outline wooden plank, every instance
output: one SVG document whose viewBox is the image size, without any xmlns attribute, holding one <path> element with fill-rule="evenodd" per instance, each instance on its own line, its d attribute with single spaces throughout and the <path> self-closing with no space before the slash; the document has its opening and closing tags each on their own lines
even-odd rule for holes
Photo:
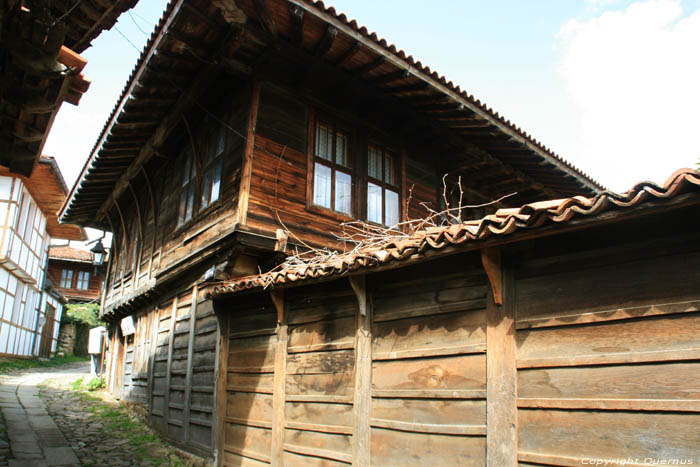
<svg viewBox="0 0 700 467">
<path fill-rule="evenodd" d="M 420 423 L 428 425 L 473 426 L 486 426 L 486 404 L 485 400 L 463 399 L 459 400 L 439 399 L 414 399 L 374 398 L 372 402 L 372 418 L 377 419 L 390 420 L 403 423 Z"/>
<path fill-rule="evenodd" d="M 344 462 L 336 460 L 332 460 L 327 458 L 311 456 L 307 454 L 301 454 L 290 451 L 285 451 L 284 456 L 284 467 L 345 467 L 351 463 L 349 462 Z"/>
<path fill-rule="evenodd" d="M 225 430 L 225 449 L 230 450 L 237 450 L 247 457 L 251 457 L 262 461 L 271 462 L 270 450 L 271 446 L 271 430 L 266 428 L 226 423 Z"/>
<path fill-rule="evenodd" d="M 272 452 L 271 457 L 273 465 L 283 465 L 283 452 L 284 436 L 285 414 L 285 393 L 286 369 L 288 336 L 284 298 L 283 291 L 272 291 L 271 296 L 274 306 L 276 307 L 278 320 L 277 341 L 275 352 L 274 385 L 272 424 Z"/>
<path fill-rule="evenodd" d="M 247 127 L 246 142 L 243 164 L 242 165 L 240 187 L 238 199 L 238 219 L 240 225 L 246 225 L 251 184 L 251 179 L 255 141 L 255 130 L 259 103 L 260 87 L 260 82 L 254 79 L 251 84 L 251 100 L 250 109 Z"/>
<path fill-rule="evenodd" d="M 352 462 L 352 457 L 351 455 L 325 449 L 306 446 L 302 446 L 289 443 L 285 443 L 285 451 L 328 459 L 340 461 L 348 464 Z"/>
<path fill-rule="evenodd" d="M 518 368 L 526 368 L 552 366 L 572 366 L 596 364 L 617 364 L 639 362 L 654 362 L 695 359 L 700 358 L 700 313 L 687 313 L 689 314 L 647 318 L 639 320 L 615 321 L 603 324 L 591 324 L 551 328 L 541 328 L 517 332 L 518 350 Z"/>
<path fill-rule="evenodd" d="M 496 288 L 488 294 L 494 299 L 488 299 L 487 322 L 486 384 L 487 390 L 487 444 L 486 465 L 493 467 L 515 466 L 517 462 L 517 431 L 516 380 L 517 376 L 516 361 L 516 334 L 514 318 L 515 310 L 514 278 L 512 269 L 496 267 L 491 264 L 494 269 L 492 274 L 501 274 L 501 279 L 494 277 L 493 282 L 502 284 L 503 290 L 502 305 L 495 298 Z M 489 253 L 489 262 L 497 258 L 500 262 L 500 254 Z"/>
<path fill-rule="evenodd" d="M 486 310 L 475 310 L 473 311 L 422 316 L 405 319 L 374 323 L 373 332 L 373 359 L 404 358 L 477 352 L 485 350 L 486 338 Z"/>
<path fill-rule="evenodd" d="M 154 305 L 151 312 L 152 324 L 152 337 L 151 339 L 149 364 L 148 373 L 148 419 L 150 423 L 152 423 L 151 416 L 153 409 L 153 400 L 154 378 L 155 359 L 156 357 L 158 333 L 158 329 L 160 321 L 159 314 L 160 316 L 160 309 Z"/>
<path fill-rule="evenodd" d="M 425 390 L 427 395 L 432 391 L 439 391 L 448 394 L 463 390 L 468 392 L 477 391 L 484 391 L 486 387 L 486 356 L 482 354 L 465 355 L 402 360 L 379 361 L 373 363 L 372 386 L 374 393 L 378 395 L 378 391 L 396 391 L 408 393 L 413 392 L 418 394 Z"/>
<path fill-rule="evenodd" d="M 352 435 L 353 431 L 352 427 L 348 426 L 319 424 L 287 421 L 285 424 L 285 428 L 308 431 L 313 431 L 325 433 L 330 433 Z M 333 404 L 329 404 L 328 407 L 333 407 Z"/>
<path fill-rule="evenodd" d="M 188 342 L 187 363 L 185 383 L 185 404 L 183 418 L 187 423 L 185 423 L 184 432 L 183 436 L 185 441 L 189 441 L 189 432 L 190 426 L 189 422 L 190 418 L 191 391 L 193 375 L 193 359 L 195 339 L 196 315 L 198 296 L 198 286 L 194 285 L 192 292 L 191 306 L 189 315 L 190 317 Z"/>
<path fill-rule="evenodd" d="M 168 358 L 166 366 L 166 376 L 164 402 L 164 419 L 166 423 L 169 422 L 169 408 L 171 387 L 171 368 L 173 360 L 174 330 L 176 319 L 178 296 L 176 295 L 173 299 L 171 310 L 168 347 Z"/>
<path fill-rule="evenodd" d="M 231 316 L 219 320 L 219 333 L 218 337 L 219 343 L 216 361 L 216 366 L 217 370 L 215 384 L 217 388 L 216 395 L 216 418 L 217 422 L 216 429 L 214 433 L 214 446 L 216 446 L 218 465 L 224 465 L 224 454 L 225 440 L 224 435 L 226 406 L 227 392 L 226 388 L 227 384 L 228 354 L 229 354 L 228 347 L 229 340 L 228 336 Z"/>
<path fill-rule="evenodd" d="M 700 364 L 696 362 L 574 367 L 567 367 L 519 370 L 518 375 L 518 407 L 579 408 L 633 410 L 663 410 L 696 411 L 700 408 L 700 393 L 688 379 L 688 375 L 700 374 Z"/>
<path fill-rule="evenodd" d="M 306 394 L 302 393 L 298 394 L 290 394 L 288 390 L 285 398 L 287 402 L 315 402 L 328 403 L 349 404 L 353 404 L 353 395 L 350 393 L 345 395 L 325 394 Z"/>
<path fill-rule="evenodd" d="M 353 413 L 352 461 L 353 465 L 366 466 L 370 465 L 371 428 L 370 424 L 372 397 L 372 312 L 366 285 L 366 276 L 350 276 L 350 284 L 357 297 L 358 303 L 357 326 L 355 341 L 355 379 Z"/>
<path fill-rule="evenodd" d="M 459 425 L 437 424 L 431 424 L 399 421 L 376 418 L 372 418 L 370 422 L 372 427 L 386 428 L 398 431 L 403 431 L 417 433 L 431 433 L 440 434 L 463 435 L 486 435 L 486 425 Z"/>
<path fill-rule="evenodd" d="M 486 464 L 486 439 L 482 436 L 461 436 L 431 433 L 415 433 L 407 431 L 400 431 L 378 427 L 372 428 L 371 443 L 371 451 L 372 465 L 392 467 L 399 465 L 446 466 L 461 467 L 465 466 L 482 467 Z"/>
<path fill-rule="evenodd" d="M 697 448 L 700 443 L 700 414 L 689 414 L 611 411 L 598 412 L 570 410 L 519 409 L 518 414 L 519 459 L 526 461 L 542 462 L 546 455 L 560 465 L 582 465 L 582 459 L 625 459 L 629 457 L 640 459 L 690 459 L 695 464 L 700 462 L 700 453 Z"/>
<path fill-rule="evenodd" d="M 340 349 L 352 349 L 354 344 L 355 323 L 356 319 L 353 315 L 346 318 L 325 320 L 292 327 L 289 332 L 289 353 L 327 350 Z"/>
<path fill-rule="evenodd" d="M 270 422 L 273 418 L 274 408 L 273 395 L 269 394 L 250 393 L 240 392 L 228 392 L 226 400 L 226 417 L 230 417 L 245 420 L 246 418 Z"/>
</svg>

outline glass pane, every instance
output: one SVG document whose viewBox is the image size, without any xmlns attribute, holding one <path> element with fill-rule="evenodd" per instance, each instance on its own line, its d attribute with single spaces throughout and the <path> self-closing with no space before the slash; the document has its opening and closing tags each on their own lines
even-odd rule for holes
<svg viewBox="0 0 700 467">
<path fill-rule="evenodd" d="M 317 123 L 316 140 L 316 156 L 320 158 L 325 159 L 330 161 L 332 156 L 332 132 L 329 126 L 322 123 Z"/>
<path fill-rule="evenodd" d="M 178 217 L 178 225 L 182 224 L 185 220 L 185 217 L 187 205 L 186 200 L 187 202 L 187 191 L 183 191 L 181 194 L 180 199 Z"/>
<path fill-rule="evenodd" d="M 385 225 L 391 227 L 396 226 L 399 222 L 399 198 L 398 193 L 389 190 L 385 190 Z"/>
<path fill-rule="evenodd" d="M 189 195 L 187 201 L 187 208 L 185 216 L 185 221 L 191 219 L 194 211 L 195 191 L 195 187 L 193 183 L 189 188 Z"/>
<path fill-rule="evenodd" d="M 314 183 L 314 199 L 313 204 L 321 206 L 331 208 L 331 169 L 322 164 L 317 163 L 315 164 Z"/>
<path fill-rule="evenodd" d="M 185 186 L 188 182 L 190 179 L 190 174 L 191 170 L 192 160 L 191 154 L 189 150 L 187 150 L 184 155 L 185 161 L 185 165 L 183 174 L 182 185 L 180 186 Z"/>
<path fill-rule="evenodd" d="M 350 164 L 348 150 L 348 139 L 346 134 L 339 130 L 336 133 L 336 163 L 349 168 Z"/>
<path fill-rule="evenodd" d="M 201 205 L 200 203 L 202 209 L 209 205 L 209 201 L 210 191 L 212 171 L 208 170 L 204 175 L 202 181 L 202 188 Z"/>
<path fill-rule="evenodd" d="M 368 151 L 368 176 L 377 180 L 381 180 L 381 156 L 380 152 L 377 148 L 373 146 L 369 146 Z"/>
<path fill-rule="evenodd" d="M 392 185 L 396 185 L 395 181 L 394 160 L 393 156 L 389 154 L 385 154 L 384 163 L 384 181 Z"/>
<path fill-rule="evenodd" d="M 211 193 L 210 200 L 210 204 L 218 200 L 219 196 L 221 180 L 222 161 L 220 160 L 214 165 L 214 173 L 212 183 Z"/>
<path fill-rule="evenodd" d="M 381 187 L 369 182 L 367 192 L 367 217 L 368 221 L 382 224 L 382 191 Z"/>
<path fill-rule="evenodd" d="M 351 192 L 352 184 L 351 175 L 336 170 L 335 191 L 335 210 L 350 215 L 352 208 L 352 197 Z"/>
</svg>

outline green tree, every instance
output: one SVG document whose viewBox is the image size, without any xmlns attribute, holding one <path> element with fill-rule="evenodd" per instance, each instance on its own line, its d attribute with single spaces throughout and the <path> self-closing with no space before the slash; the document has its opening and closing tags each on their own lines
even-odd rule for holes
<svg viewBox="0 0 700 467">
<path fill-rule="evenodd" d="M 99 319 L 99 304 L 95 303 L 88 303 L 86 304 L 68 304 L 66 314 L 72 319 L 77 322 L 85 324 L 91 327 L 101 326 L 105 326 L 105 323 Z"/>
</svg>

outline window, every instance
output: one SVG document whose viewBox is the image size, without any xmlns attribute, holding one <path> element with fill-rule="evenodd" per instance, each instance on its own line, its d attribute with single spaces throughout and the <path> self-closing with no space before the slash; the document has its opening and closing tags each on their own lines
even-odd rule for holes
<svg viewBox="0 0 700 467">
<path fill-rule="evenodd" d="M 349 149 L 349 137 L 347 132 L 331 124 L 317 121 L 315 135 L 314 164 L 314 179 L 313 204 L 349 215 L 352 213 L 352 173 Z"/>
<path fill-rule="evenodd" d="M 194 213 L 194 208 L 196 189 L 196 165 L 190 148 L 186 148 L 184 155 L 185 163 L 181 186 L 180 202 L 179 206 L 178 225 L 181 225 L 190 220 Z"/>
<path fill-rule="evenodd" d="M 391 153 L 376 145 L 369 145 L 367 156 L 367 221 L 388 226 L 396 226 L 399 222 L 399 201 L 398 178 L 396 174 L 396 157 Z"/>
<path fill-rule="evenodd" d="M 178 226 L 183 225 L 195 216 L 197 212 L 209 206 L 218 200 L 220 195 L 223 161 L 223 157 L 226 147 L 226 129 L 217 124 L 208 130 L 206 145 L 203 152 L 203 157 L 199 160 L 194 156 L 190 147 L 186 148 L 183 155 L 184 159 L 184 170 L 180 188 L 181 189 L 178 219 Z"/>
<path fill-rule="evenodd" d="M 217 126 L 210 129 L 208 136 L 207 148 L 202 166 L 202 171 L 201 210 L 218 200 L 219 196 L 221 182 L 222 162 L 222 156 L 224 152 L 226 144 L 226 133 L 221 126 Z"/>
<path fill-rule="evenodd" d="M 61 273 L 60 286 L 62 288 L 72 288 L 73 272 L 73 270 L 63 269 Z"/>
<path fill-rule="evenodd" d="M 78 274 L 77 279 L 77 283 L 76 288 L 82 290 L 88 290 L 89 286 L 90 275 L 89 271 L 79 271 Z"/>
</svg>

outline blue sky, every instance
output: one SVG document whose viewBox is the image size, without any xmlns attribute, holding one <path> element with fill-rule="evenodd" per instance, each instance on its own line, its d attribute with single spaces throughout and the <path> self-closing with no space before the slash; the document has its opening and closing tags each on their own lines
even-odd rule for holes
<svg viewBox="0 0 700 467">
<path fill-rule="evenodd" d="M 694 166 L 700 157 L 696 134 L 700 125 L 700 61 L 697 54 L 700 41 L 700 0 L 583 0 L 483 1 L 461 0 L 335 0 L 329 3 L 465 89 L 572 163 L 615 191 L 624 191 L 640 180 L 664 181 L 676 168 Z M 83 55 L 89 61 L 84 73 L 93 83 L 77 108 L 66 103 L 60 110 L 44 152 L 56 157 L 70 186 L 76 179 L 139 56 L 123 36 L 142 49 L 150 33 L 165 7 L 166 0 L 141 0 L 134 10 L 122 16 L 114 29 L 102 34 Z"/>
</svg>

